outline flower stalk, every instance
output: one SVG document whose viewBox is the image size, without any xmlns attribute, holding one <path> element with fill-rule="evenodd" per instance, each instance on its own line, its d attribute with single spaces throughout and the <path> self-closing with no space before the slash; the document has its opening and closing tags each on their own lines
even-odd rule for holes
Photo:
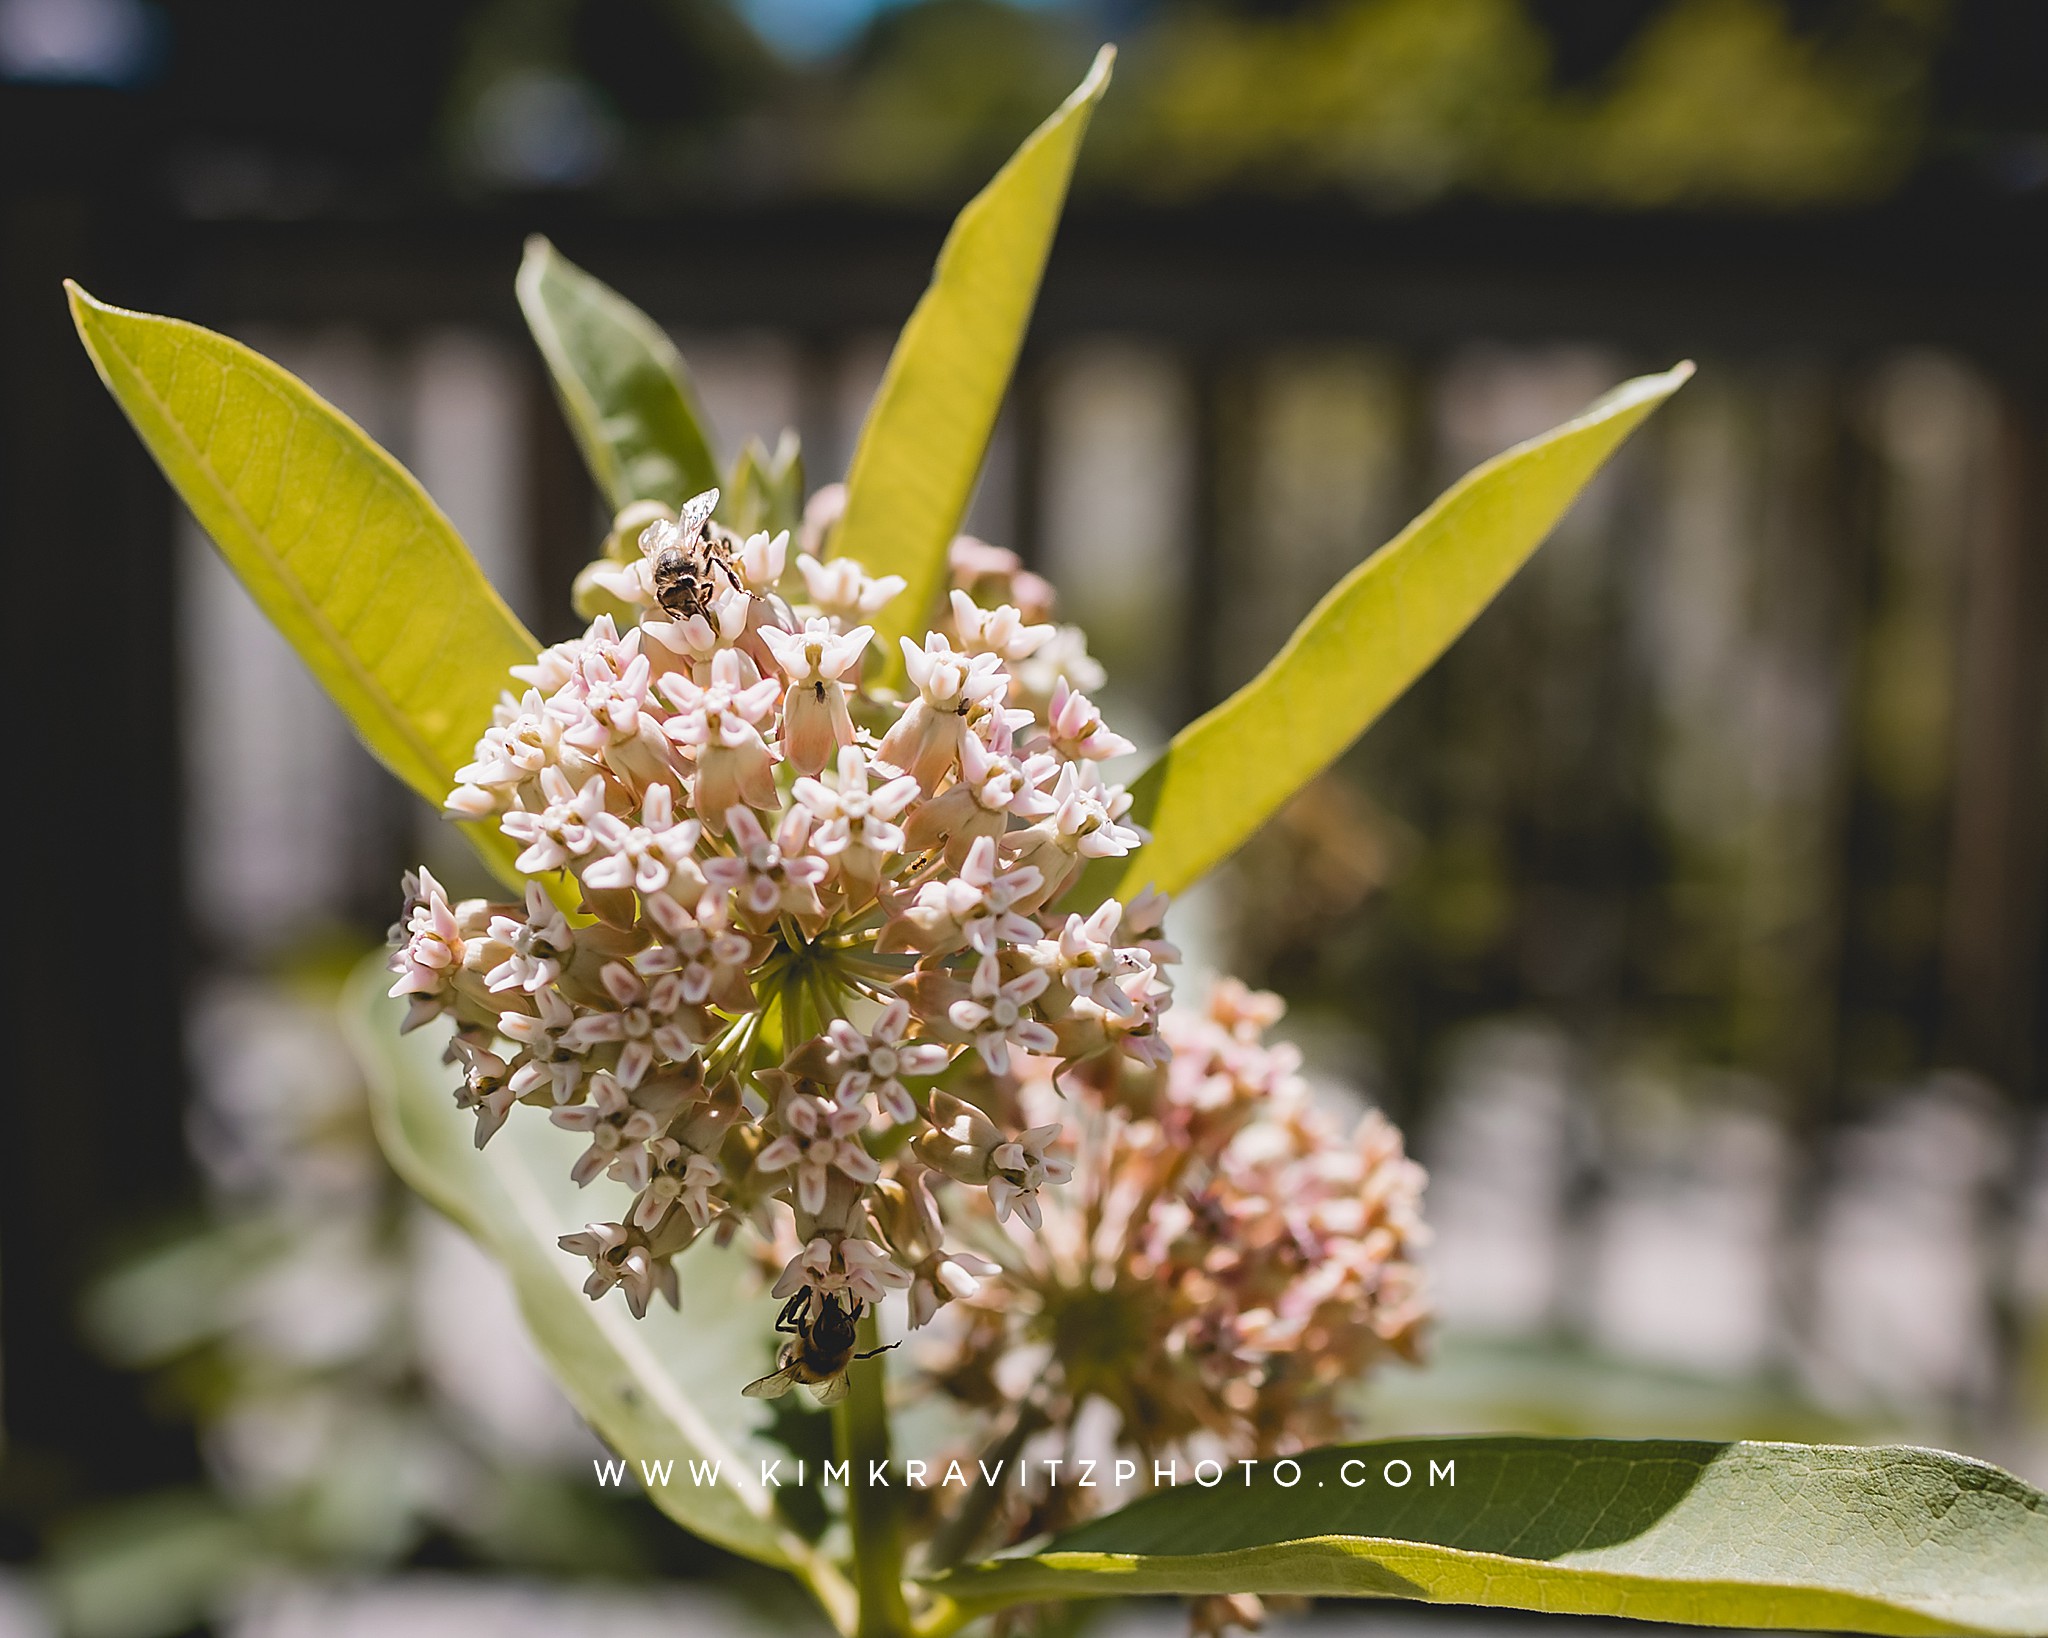
<svg viewBox="0 0 2048 1638">
<path fill-rule="evenodd" d="M 852 1374 L 849 1391 L 832 1409 L 835 1458 L 849 1466 L 847 1513 L 852 1541 L 854 1577 L 858 1603 L 855 1638 L 906 1638 L 913 1628 L 903 1586 L 906 1551 L 903 1523 L 895 1492 L 886 1484 L 870 1483 L 871 1472 L 887 1473 L 893 1452 L 879 1326 L 873 1312 L 863 1315 L 857 1334 L 858 1351 L 875 1355 L 866 1368 Z"/>
</svg>

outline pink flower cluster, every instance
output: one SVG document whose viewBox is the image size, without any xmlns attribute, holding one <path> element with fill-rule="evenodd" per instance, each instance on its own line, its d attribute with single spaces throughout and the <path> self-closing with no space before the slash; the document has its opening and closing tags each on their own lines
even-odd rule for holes
<svg viewBox="0 0 2048 1638">
<path fill-rule="evenodd" d="M 649 522 L 632 547 L 585 572 L 615 610 L 522 668 L 446 804 L 452 816 L 498 824 L 530 879 L 522 903 L 452 902 L 426 870 L 410 877 L 392 964 L 413 1025 L 450 1013 L 479 1146 L 523 1103 L 588 1141 L 573 1176 L 625 1184 L 631 1206 L 562 1242 L 589 1261 L 592 1297 L 618 1287 L 636 1313 L 677 1290 L 672 1257 L 707 1231 L 723 1242 L 750 1224 L 788 1253 L 774 1291 L 813 1318 L 830 1302 L 850 1313 L 906 1289 L 917 1322 L 975 1290 L 992 1265 L 947 1243 L 934 1192 L 975 1192 L 993 1220 L 1041 1221 L 1043 1197 L 1069 1174 L 1057 1115 L 1004 1124 L 933 1081 L 1012 1074 L 1029 1061 L 1166 1061 L 1159 896 L 1069 913 L 1058 904 L 1091 859 L 1123 857 L 1140 843 L 1127 794 L 1099 765 L 1129 750 L 1082 691 L 1100 680 L 1075 632 L 1048 623 L 1045 587 L 1005 553 L 963 540 L 946 619 L 902 651 L 899 694 L 866 622 L 901 588 L 846 561 L 791 552 L 788 535 L 736 538 L 708 522 L 716 494 Z"/>
<path fill-rule="evenodd" d="M 955 1118 L 1018 1127 L 1057 1117 L 1075 1134 L 1076 1164 L 1064 1187 L 1047 1195 L 1035 1236 L 1004 1233 L 993 1198 L 957 1225 L 964 1241 L 1000 1267 L 1001 1279 L 952 1311 L 921 1348 L 919 1362 L 956 1399 L 1070 1449 L 1083 1408 L 1098 1400 L 1115 1410 L 1116 1444 L 1153 1462 L 1281 1456 L 1349 1431 L 1352 1410 L 1342 1392 L 1389 1358 L 1416 1358 L 1427 1314 L 1414 1253 L 1427 1237 L 1420 1213 L 1424 1171 L 1405 1156 L 1400 1134 L 1377 1110 L 1365 1110 L 1348 1132 L 1313 1101 L 1294 1048 L 1262 1038 L 1282 1012 L 1278 998 L 1225 979 L 1213 988 L 1205 1013 L 1180 1008 L 1163 1018 L 1164 1061 L 1104 1056 L 1068 1070 L 1055 1059 L 1034 1059 L 959 1087 L 979 1113 Z M 994 1548 L 1069 1524 L 1087 1492 L 1058 1487 L 1012 1498 L 975 1547 Z"/>
</svg>

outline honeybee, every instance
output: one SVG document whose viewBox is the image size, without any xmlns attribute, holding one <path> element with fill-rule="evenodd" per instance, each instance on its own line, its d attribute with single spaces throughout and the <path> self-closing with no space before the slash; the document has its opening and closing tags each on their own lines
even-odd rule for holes
<svg viewBox="0 0 2048 1638">
<path fill-rule="evenodd" d="M 742 1391 L 747 1397 L 778 1398 L 799 1382 L 811 1387 L 819 1404 L 829 1406 L 843 1400 L 849 1390 L 849 1365 L 896 1347 L 895 1343 L 856 1353 L 857 1327 L 866 1305 L 857 1301 L 849 1312 L 835 1300 L 827 1299 L 814 1317 L 810 1311 L 811 1293 L 801 1290 L 787 1301 L 774 1327 L 791 1338 L 781 1345 L 777 1370 L 748 1384 Z"/>
<path fill-rule="evenodd" d="M 653 589 L 661 609 L 681 620 L 706 613 L 720 574 L 733 589 L 741 589 L 741 581 L 726 546 L 709 522 L 720 492 L 712 489 L 687 501 L 675 525 L 657 523 L 649 528 L 653 560 Z"/>
</svg>

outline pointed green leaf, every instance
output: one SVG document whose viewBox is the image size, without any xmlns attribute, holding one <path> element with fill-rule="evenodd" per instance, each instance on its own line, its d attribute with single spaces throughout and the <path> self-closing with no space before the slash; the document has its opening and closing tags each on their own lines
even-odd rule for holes
<svg viewBox="0 0 2048 1638">
<path fill-rule="evenodd" d="M 438 809 L 485 728 L 513 664 L 530 663 L 539 647 L 488 582 L 450 523 L 411 475 L 351 421 L 285 370 L 229 338 L 188 323 L 111 307 L 67 283 L 73 319 L 98 372 L 171 482 L 266 615 L 288 639 L 376 756 Z M 466 826 L 472 841 L 503 877 L 516 881 L 510 845 L 493 826 Z"/>
<path fill-rule="evenodd" d="M 939 1579 L 936 1587 L 972 1610 L 1034 1600 L 1151 1593 L 1237 1592 L 1398 1598 L 1710 1625 L 1906 1634 L 2038 1634 L 2048 1630 L 2048 1498 L 1996 1466 L 1922 1449 L 1498 1437 L 1403 1440 L 1317 1450 L 1301 1456 L 1298 1482 L 1283 1487 L 1267 1463 L 1249 1484 L 1236 1469 L 1212 1489 L 1183 1484 L 1074 1530 L 1033 1556 L 991 1562 Z"/>
<path fill-rule="evenodd" d="M 794 431 L 784 430 L 772 454 L 759 438 L 750 439 L 735 460 L 721 497 L 717 519 L 744 537 L 763 530 L 771 535 L 795 530 L 801 522 L 803 507 L 803 466 L 800 443 Z"/>
<path fill-rule="evenodd" d="M 705 420 L 681 357 L 663 330 L 639 308 L 562 256 L 546 238 L 530 237 L 515 284 L 517 297 L 592 476 L 614 512 L 637 500 L 653 500 L 678 510 L 686 499 L 718 485 L 718 467 L 704 431 Z"/>
<path fill-rule="evenodd" d="M 1693 373 L 1684 362 L 1670 371 L 1625 382 L 1574 419 L 1475 468 L 1325 595 L 1256 678 L 1175 735 L 1167 750 L 1133 785 L 1133 818 L 1153 839 L 1128 859 L 1098 861 L 1076 889 L 1075 903 L 1130 896 L 1150 884 L 1170 893 L 1183 890 L 1228 856 L 1342 752 L 1450 646 L 1526 561 L 1619 444 Z"/>
<path fill-rule="evenodd" d="M 554 1126 L 538 1110 L 520 1109 L 481 1152 L 473 1146 L 473 1118 L 454 1107 L 452 1073 L 441 1060 L 448 1030 L 432 1025 L 400 1037 L 404 1007 L 384 997 L 388 976 L 379 957 L 366 961 L 351 979 L 343 1003 L 344 1023 L 370 1086 L 374 1125 L 384 1152 L 407 1183 L 467 1231 L 509 1276 L 531 1337 L 572 1403 L 668 1515 L 698 1535 L 758 1561 L 790 1569 L 810 1584 L 830 1611 L 850 1608 L 851 1593 L 839 1573 L 776 1513 L 773 1490 L 760 1482 L 761 1462 L 788 1455 L 761 1437 L 773 1406 L 741 1397 L 741 1388 L 773 1361 L 773 1303 L 749 1285 L 747 1259 L 704 1242 L 678 1258 L 681 1310 L 658 1304 L 637 1322 L 617 1293 L 594 1303 L 580 1290 L 588 1265 L 557 1247 L 557 1239 L 596 1218 L 614 1217 L 630 1202 L 617 1186 L 602 1182 L 580 1191 L 567 1175 L 584 1141 Z M 641 1464 L 669 1464 L 667 1482 L 649 1482 Z"/>
<path fill-rule="evenodd" d="M 957 218 L 939 254 L 933 278 L 897 342 L 860 436 L 848 475 L 846 508 L 829 550 L 859 561 L 870 575 L 902 575 L 908 586 L 876 619 L 876 647 L 900 675 L 899 636 L 920 634 L 943 589 L 947 551 L 967 508 L 1028 324 L 1082 137 L 1109 78 L 1115 48 L 1105 45 L 1079 88 L 1030 137 Z"/>
</svg>

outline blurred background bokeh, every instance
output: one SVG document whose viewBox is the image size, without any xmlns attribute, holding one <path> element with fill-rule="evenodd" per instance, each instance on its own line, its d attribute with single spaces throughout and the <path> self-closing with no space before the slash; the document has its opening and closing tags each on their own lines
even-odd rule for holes
<svg viewBox="0 0 2048 1638">
<path fill-rule="evenodd" d="M 2048 1483 L 2048 823 L 2048 7 L 2025 0 L 687 0 L 0 0 L 0 506 L 24 831 L 0 1174 L 0 1634 L 155 1638 L 204 1626 L 257 1635 L 791 1630 L 803 1620 L 743 1571 L 590 1482 L 591 1441 L 535 1365 L 493 1271 L 384 1169 L 330 1007 L 339 973 L 382 934 L 407 860 L 473 881 L 452 837 L 371 764 L 196 534 L 93 379 L 64 319 L 57 281 L 229 330 L 295 369 L 412 465 L 537 632 L 566 635 L 568 580 L 598 539 L 598 507 L 518 325 L 510 285 L 522 235 L 540 229 L 676 331 L 725 445 L 796 427 L 814 483 L 834 477 L 952 211 L 1077 78 L 1099 38 L 1123 45 L 970 524 L 1052 575 L 1107 663 L 1122 724 L 1152 744 L 1248 676 L 1326 586 L 1469 464 L 1562 418 L 1623 374 L 1696 356 L 1701 375 L 1623 454 L 1503 599 L 1361 746 L 1176 913 L 1197 960 L 1282 990 L 1317 1079 L 1395 1113 L 1432 1171 L 1437 1362 L 1374 1387 L 1379 1428 L 1921 1440 L 1984 1455 Z"/>
</svg>

